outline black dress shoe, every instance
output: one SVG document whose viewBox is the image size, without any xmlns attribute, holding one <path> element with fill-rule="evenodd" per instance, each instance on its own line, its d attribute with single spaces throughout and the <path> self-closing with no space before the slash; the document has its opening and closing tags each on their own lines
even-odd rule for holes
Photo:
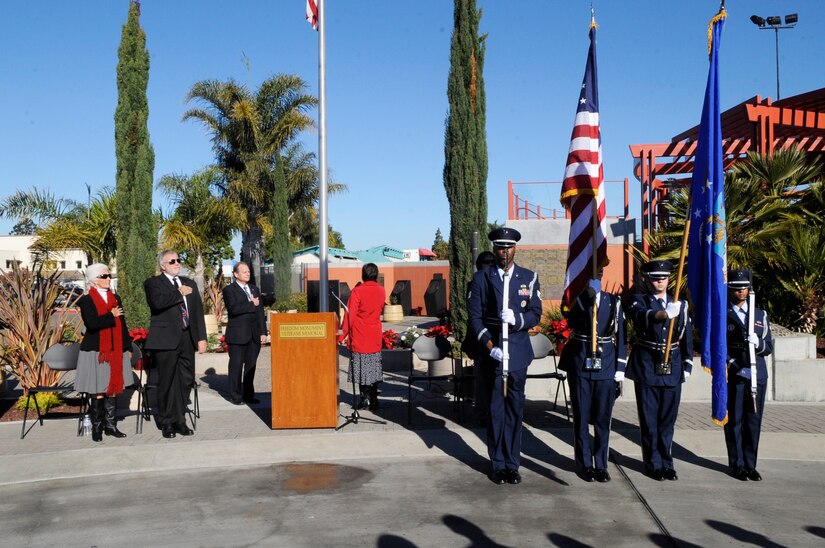
<svg viewBox="0 0 825 548">
<path fill-rule="evenodd" d="M 495 470 L 490 476 L 490 480 L 494 483 L 499 485 L 503 485 L 507 481 L 507 477 L 506 470 L 502 469 L 503 470 Z"/>
<path fill-rule="evenodd" d="M 167 439 L 175 438 L 176 436 L 176 432 L 173 426 L 169 425 L 165 425 L 162 429 L 162 434 L 164 438 L 169 438 Z"/>
<path fill-rule="evenodd" d="M 581 479 L 587 482 L 593 482 L 595 479 L 595 475 L 596 473 L 593 467 L 587 467 L 581 471 L 580 475 Z"/>
<path fill-rule="evenodd" d="M 678 476 L 674 468 L 668 468 L 663 470 L 663 478 L 672 481 L 674 481 L 678 480 Z"/>
<path fill-rule="evenodd" d="M 650 473 L 650 477 L 657 481 L 663 481 L 664 479 L 664 470 L 660 468 L 654 470 Z"/>
<path fill-rule="evenodd" d="M 254 397 L 249 397 L 251 398 L 244 398 L 243 401 L 244 403 L 251 404 L 259 404 L 260 402 L 260 400 Z"/>
<path fill-rule="evenodd" d="M 183 436 L 190 436 L 194 434 L 194 431 L 188 427 L 185 423 L 177 423 L 174 427 L 175 431 Z"/>
<path fill-rule="evenodd" d="M 747 476 L 749 480 L 754 481 L 762 481 L 762 477 L 760 473 L 755 469 L 751 469 L 747 471 Z"/>
<path fill-rule="evenodd" d="M 506 481 L 509 484 L 513 484 L 513 485 L 521 483 L 522 479 L 520 474 L 517 470 L 506 468 L 505 467 Z"/>
<path fill-rule="evenodd" d="M 609 472 L 605 469 L 597 469 L 595 472 L 595 478 L 597 482 L 604 483 L 609 482 L 611 479 Z"/>
<path fill-rule="evenodd" d="M 128 436 L 126 434 L 118 430 L 116 426 L 104 426 L 104 432 L 107 436 L 111 436 L 117 438 L 124 438 Z"/>
<path fill-rule="evenodd" d="M 230 400 L 230 402 L 234 405 L 240 406 L 245 404 L 244 403 L 243 400 Z"/>
<path fill-rule="evenodd" d="M 748 472 L 743 468 L 734 468 L 731 476 L 738 480 L 743 481 L 748 481 Z"/>
</svg>

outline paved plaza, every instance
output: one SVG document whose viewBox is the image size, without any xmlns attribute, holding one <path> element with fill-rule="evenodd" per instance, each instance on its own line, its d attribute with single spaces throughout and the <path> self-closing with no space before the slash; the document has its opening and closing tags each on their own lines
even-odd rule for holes
<svg viewBox="0 0 825 548">
<path fill-rule="evenodd" d="M 657 482 L 643 475 L 634 402 L 618 401 L 614 415 L 609 484 L 585 483 L 575 475 L 571 428 L 562 403 L 553 411 L 552 401 L 530 400 L 526 412 L 521 486 L 495 485 L 489 481 L 483 429 L 477 426 L 469 403 L 461 416 L 443 385 L 415 387 L 411 423 L 407 422 L 406 371 L 387 371 L 378 412 L 361 412 L 362 418 L 386 421 L 386 425 L 362 420 L 338 430 L 270 430 L 269 351 L 261 354 L 256 382 L 262 402 L 252 407 L 231 405 L 227 400 L 226 353 L 198 356 L 200 418 L 195 436 L 166 440 L 151 422 L 135 436 L 136 412 L 123 408 L 120 429 L 130 435 L 124 439 L 107 438 L 101 444 L 76 436 L 74 419 L 48 419 L 20 440 L 20 423 L 0 423 L 0 538 L 5 546 L 551 546 L 822 546 L 825 540 L 822 494 L 825 490 L 825 404 L 768 402 L 758 464 L 764 478 L 761 483 L 736 481 L 727 475 L 723 432 L 709 420 L 709 402 L 683 402 L 674 439 L 678 482 Z M 345 381 L 347 359 L 340 357 L 341 423 L 350 415 L 351 388 Z"/>
</svg>

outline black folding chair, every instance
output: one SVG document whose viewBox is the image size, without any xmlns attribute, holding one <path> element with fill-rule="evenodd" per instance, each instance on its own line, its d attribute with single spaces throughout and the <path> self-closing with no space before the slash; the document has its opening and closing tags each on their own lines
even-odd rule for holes
<svg viewBox="0 0 825 548">
<path fill-rule="evenodd" d="M 67 345 L 62 343 L 53 344 L 44 354 L 42 361 L 51 369 L 55 371 L 76 371 L 80 348 L 80 344 L 75 342 Z M 34 423 L 26 430 L 27 417 L 30 403 L 33 397 L 38 421 L 42 427 L 44 414 L 40 408 L 36 397 L 37 393 L 58 393 L 62 394 L 75 392 L 74 383 L 70 385 L 48 386 L 39 385 L 28 390 L 20 438 L 23 439 L 26 435 L 38 422 Z M 81 394 L 80 402 L 78 406 L 78 423 L 77 432 L 78 436 L 82 435 L 82 419 L 88 407 L 88 399 L 86 394 Z"/>
<path fill-rule="evenodd" d="M 138 394 L 136 425 L 136 434 L 142 433 L 143 427 L 143 423 L 151 420 L 153 414 L 153 410 L 149 401 L 149 392 L 158 388 L 157 382 L 148 370 L 153 368 L 151 361 L 148 356 L 142 362 L 142 366 L 140 370 L 137 390 Z M 200 417 L 199 401 L 198 396 L 198 389 L 200 385 L 196 380 L 193 385 L 192 390 L 192 407 L 186 406 L 186 413 L 191 421 L 193 430 L 197 430 L 197 421 Z M 146 372 L 145 383 L 144 380 L 144 370 Z"/>
<path fill-rule="evenodd" d="M 412 352 L 421 360 L 428 361 L 435 361 L 450 357 L 451 365 L 450 373 L 436 375 L 420 374 L 415 371 L 413 363 L 410 359 L 410 369 L 407 380 L 408 386 L 408 423 L 411 423 L 412 384 L 422 382 L 431 383 L 444 381 L 453 383 L 454 389 L 454 403 L 459 403 L 458 386 L 455 370 L 455 361 L 452 355 L 452 346 L 449 340 L 442 336 L 430 337 L 422 335 L 412 344 Z M 459 405 L 459 418 L 461 414 Z"/>
<path fill-rule="evenodd" d="M 557 363 L 557 358 L 554 346 L 552 342 L 547 336 L 542 333 L 531 333 L 530 338 L 531 345 L 534 353 L 534 361 L 550 356 L 552 355 L 553 371 L 544 373 L 530 374 L 528 369 L 527 379 L 554 379 L 558 381 L 556 387 L 555 395 L 553 405 L 553 410 L 556 411 L 559 389 L 563 391 L 567 421 L 571 420 L 568 402 L 565 383 L 567 379 L 566 373 L 558 370 Z"/>
</svg>

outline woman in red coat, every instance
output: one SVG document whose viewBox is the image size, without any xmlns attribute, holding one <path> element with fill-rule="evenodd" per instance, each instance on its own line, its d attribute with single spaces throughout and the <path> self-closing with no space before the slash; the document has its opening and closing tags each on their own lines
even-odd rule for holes
<svg viewBox="0 0 825 548">
<path fill-rule="evenodd" d="M 347 305 L 348 311 L 343 320 L 343 341 L 349 336 L 351 355 L 348 382 L 358 382 L 362 398 L 359 408 L 368 406 L 371 411 L 378 409 L 378 383 L 383 377 L 381 356 L 382 340 L 382 330 L 381 315 L 386 297 L 385 289 L 377 283 L 378 269 L 374 263 L 367 263 L 362 268 L 362 283 L 357 285 L 351 292 Z"/>
</svg>

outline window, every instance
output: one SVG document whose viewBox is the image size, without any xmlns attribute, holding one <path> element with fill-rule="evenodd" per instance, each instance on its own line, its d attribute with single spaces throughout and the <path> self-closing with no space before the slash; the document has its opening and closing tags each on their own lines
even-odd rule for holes
<svg viewBox="0 0 825 548">
<path fill-rule="evenodd" d="M 60 261 L 60 267 L 61 269 L 65 269 L 66 267 L 66 261 L 64 260 L 65 261 Z"/>
<path fill-rule="evenodd" d="M 82 261 L 76 261 L 76 269 L 80 270 L 81 268 L 82 270 Z"/>
</svg>

